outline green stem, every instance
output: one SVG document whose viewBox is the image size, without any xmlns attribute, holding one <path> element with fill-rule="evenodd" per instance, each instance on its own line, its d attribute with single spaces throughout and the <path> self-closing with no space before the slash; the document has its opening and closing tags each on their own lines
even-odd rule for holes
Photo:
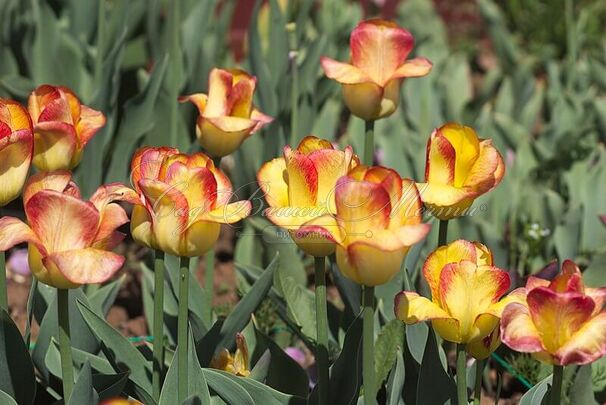
<svg viewBox="0 0 606 405">
<path fill-rule="evenodd" d="M 96 87 L 95 91 L 99 91 L 102 84 L 101 82 L 102 76 L 102 70 L 104 58 L 105 43 L 106 19 L 106 13 L 105 0 L 99 0 L 98 6 L 97 33 L 96 52 L 94 76 L 94 82 Z"/>
<path fill-rule="evenodd" d="M 439 225 L 439 230 L 438 247 L 443 246 L 447 244 L 447 242 L 448 220 L 440 220 Z"/>
<path fill-rule="evenodd" d="M 59 343 L 61 363 L 64 404 L 67 404 L 71 396 L 74 382 L 74 378 L 70 336 L 69 307 L 69 289 L 58 289 L 57 292 L 58 317 L 59 331 Z"/>
<path fill-rule="evenodd" d="M 480 405 L 482 388 L 483 372 L 485 366 L 486 360 L 476 360 L 476 370 L 475 381 L 474 398 L 473 405 Z"/>
<path fill-rule="evenodd" d="M 297 49 L 296 25 L 293 23 L 289 23 L 286 27 L 289 37 L 289 41 L 291 65 L 292 82 L 291 83 L 291 124 L 290 145 L 294 146 L 297 142 L 298 138 L 298 111 L 299 89 L 299 75 L 297 61 L 298 52 Z"/>
<path fill-rule="evenodd" d="M 7 289 L 6 270 L 5 253 L 3 250 L 0 254 L 0 308 L 8 312 L 8 302 Z"/>
<path fill-rule="evenodd" d="M 318 373 L 319 399 L 319 405 L 328 405 L 329 372 L 328 349 L 328 326 L 327 311 L 326 288 L 325 261 L 325 257 L 315 257 L 315 296 L 316 312 L 317 334 L 316 357 Z"/>
<path fill-rule="evenodd" d="M 552 385 L 550 393 L 550 405 L 560 405 L 561 403 L 562 386 L 563 376 L 563 372 L 564 366 L 553 365 L 553 370 Z"/>
<path fill-rule="evenodd" d="M 158 403 L 160 396 L 162 384 L 162 377 L 164 361 L 164 316 L 163 312 L 164 298 L 164 280 L 165 276 L 164 255 L 164 251 L 156 250 L 154 262 L 154 302 L 153 325 L 153 334 L 154 338 L 153 349 L 153 373 L 152 377 L 153 397 Z"/>
<path fill-rule="evenodd" d="M 178 343 L 177 347 L 178 363 L 178 403 L 182 403 L 186 399 L 188 392 L 188 373 L 187 356 L 188 350 L 187 346 L 188 338 L 188 303 L 189 281 L 189 257 L 181 257 L 180 271 L 179 288 L 178 317 Z"/>
<path fill-rule="evenodd" d="M 177 100 L 179 93 L 178 82 L 178 76 L 180 72 L 181 64 L 179 60 L 181 56 L 180 49 L 180 0 L 172 0 L 169 10 L 169 54 L 170 66 L 169 71 L 170 87 L 169 91 L 170 103 L 169 117 L 170 129 L 169 140 L 170 138 L 170 146 L 174 147 L 178 146 L 178 127 L 177 123 L 178 113 L 178 104 Z"/>
<path fill-rule="evenodd" d="M 205 307 L 205 321 L 207 325 L 211 325 L 212 319 L 212 303 L 214 284 L 215 257 L 215 252 L 213 247 L 206 253 L 205 258 L 206 263 L 205 268 L 205 282 L 204 286 L 206 290 L 206 297 L 207 301 Z"/>
<path fill-rule="evenodd" d="M 365 120 L 365 139 L 363 160 L 363 164 L 368 166 L 372 166 L 374 161 L 374 120 Z"/>
<path fill-rule="evenodd" d="M 466 376 L 466 350 L 464 344 L 457 344 L 456 372 L 457 388 L 457 396 L 459 405 L 467 405 L 468 403 L 467 389 Z"/>
<path fill-rule="evenodd" d="M 374 287 L 364 286 L 363 289 L 363 374 L 364 396 L 364 405 L 372 405 L 376 404 L 375 387 L 375 375 L 374 352 Z"/>
</svg>

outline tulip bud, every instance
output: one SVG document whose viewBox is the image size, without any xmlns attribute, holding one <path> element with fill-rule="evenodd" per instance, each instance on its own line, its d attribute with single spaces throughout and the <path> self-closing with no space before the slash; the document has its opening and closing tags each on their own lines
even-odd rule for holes
<svg viewBox="0 0 606 405">
<path fill-rule="evenodd" d="M 33 150 L 33 133 L 31 120 L 26 110 L 20 105 L 13 101 L 0 98 L 0 207 L 4 206 L 19 196 L 29 171 Z"/>
<path fill-rule="evenodd" d="M 338 62 L 327 57 L 322 57 L 321 64 L 326 75 L 342 84 L 345 103 L 353 114 L 365 120 L 374 120 L 391 115 L 398 108 L 400 87 L 404 78 L 409 77 L 420 77 L 428 74 L 432 66 L 431 62 L 424 58 L 407 59 L 414 45 L 414 38 L 409 32 L 390 21 L 375 19 L 361 22 L 352 32 L 350 38 L 350 44 L 351 64 Z"/>
</svg>

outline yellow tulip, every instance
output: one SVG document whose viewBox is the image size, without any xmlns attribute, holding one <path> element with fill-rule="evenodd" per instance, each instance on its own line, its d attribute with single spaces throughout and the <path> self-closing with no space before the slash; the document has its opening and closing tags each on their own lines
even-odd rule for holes
<svg viewBox="0 0 606 405">
<path fill-rule="evenodd" d="M 18 197 L 25 182 L 31 164 L 33 149 L 33 135 L 32 124 L 28 113 L 23 107 L 14 101 L 0 98 L 0 208 Z"/>
<path fill-rule="evenodd" d="M 431 321 L 436 332 L 445 340 L 466 345 L 466 350 L 473 356 L 479 359 L 485 358 L 500 345 L 498 326 L 501 314 L 507 303 L 523 301 L 523 290 L 519 288 L 500 301 L 510 286 L 510 278 L 506 272 L 493 266 L 492 254 L 488 248 L 480 243 L 457 240 L 448 245 L 440 247 L 429 255 L 423 267 L 423 274 L 431 290 L 432 299 L 430 300 L 413 292 L 403 291 L 395 297 L 395 316 L 409 325 L 424 321 Z"/>
<path fill-rule="evenodd" d="M 140 197 L 133 209 L 131 221 L 131 232 L 134 239 L 144 245 L 173 255 L 189 257 L 200 256 L 210 249 L 218 238 L 221 224 L 236 222 L 249 215 L 251 210 L 251 201 L 241 201 L 229 203 L 233 193 L 230 181 L 214 164 L 210 158 L 202 153 L 197 153 L 190 155 L 182 154 L 176 149 L 164 147 L 157 148 L 145 147 L 136 152 L 131 163 L 131 179 L 136 190 Z"/>
<path fill-rule="evenodd" d="M 321 64 L 326 76 L 342 84 L 345 104 L 353 114 L 365 120 L 374 120 L 391 115 L 398 108 L 400 87 L 404 78 L 425 76 L 430 72 L 432 65 L 426 58 L 407 59 L 414 45 L 414 38 L 410 33 L 393 22 L 379 19 L 372 19 L 360 23 L 352 32 L 350 38 L 350 46 L 351 64 L 338 62 L 327 57 L 321 57 Z"/>
<path fill-rule="evenodd" d="M 503 312 L 501 324 L 501 333 L 504 344 L 520 352 L 531 353 L 533 357 L 543 362 L 560 366 L 571 364 L 588 364 L 602 357 L 606 352 L 606 313 L 603 309 L 606 302 L 606 288 L 588 288 L 584 286 L 581 272 L 574 262 L 567 260 L 562 264 L 562 272 L 551 281 L 533 277 L 528 278 L 525 290 L 527 294 L 524 301 L 508 305 Z"/>
<path fill-rule="evenodd" d="M 233 152 L 251 135 L 272 121 L 272 118 L 262 113 L 253 106 L 253 96 L 256 85 L 256 78 L 241 70 L 234 69 L 226 70 L 214 68 L 210 74 L 208 95 L 200 93 L 181 97 L 180 102 L 190 101 L 198 107 L 199 114 L 196 133 L 199 144 L 213 157 L 223 157 Z"/>
<path fill-rule="evenodd" d="M 269 206 L 265 214 L 273 223 L 290 231 L 291 237 L 304 251 L 313 256 L 324 256 L 334 253 L 335 245 L 333 241 L 322 236 L 323 230 L 315 225 L 325 223 L 326 217 L 336 213 L 335 196 L 335 188 L 338 179 L 360 163 L 358 158 L 353 152 L 351 147 L 347 147 L 342 151 L 336 150 L 330 142 L 313 136 L 308 136 L 302 140 L 296 149 L 285 147 L 284 156 L 265 163 L 257 173 L 258 182 Z"/>
<path fill-rule="evenodd" d="M 38 173 L 29 178 L 24 188 L 23 199 L 28 225 L 16 218 L 10 217 L 0 218 L 0 251 L 5 251 L 20 243 L 28 242 L 29 266 L 34 275 L 40 282 L 59 288 L 75 288 L 83 284 L 98 283 L 104 282 L 122 267 L 124 257 L 109 251 L 120 243 L 125 236 L 116 229 L 129 221 L 126 212 L 113 201 L 121 200 L 132 201 L 138 197 L 128 188 L 117 183 L 100 187 L 93 195 L 89 201 L 82 201 L 78 187 L 71 180 L 71 173 L 64 171 Z"/>
<path fill-rule="evenodd" d="M 503 159 L 490 140 L 481 140 L 472 128 L 454 123 L 448 123 L 432 133 L 427 145 L 427 150 L 425 176 L 425 183 L 417 183 L 423 201 L 435 217 L 441 220 L 445 220 L 464 215 L 475 199 L 498 185 L 504 176 L 505 170 Z"/>
<path fill-rule="evenodd" d="M 71 170 L 79 164 L 85 146 L 100 129 L 104 126 L 106 121 L 104 115 L 100 112 L 81 104 L 75 94 L 69 88 L 43 85 L 35 89 L 30 96 L 28 102 L 28 108 L 34 127 L 34 154 L 33 163 L 35 167 L 42 171 L 51 171 L 63 169 Z"/>
<path fill-rule="evenodd" d="M 237 376 L 246 377 L 250 376 L 249 356 L 248 347 L 243 334 L 237 332 L 236 339 L 236 351 L 233 356 L 226 348 L 221 351 L 211 360 L 210 367 L 228 372 Z"/>
</svg>

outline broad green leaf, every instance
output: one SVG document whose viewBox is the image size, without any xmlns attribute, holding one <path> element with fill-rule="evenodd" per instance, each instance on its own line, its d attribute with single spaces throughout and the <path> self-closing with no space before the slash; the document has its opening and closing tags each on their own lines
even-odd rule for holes
<svg viewBox="0 0 606 405">
<path fill-rule="evenodd" d="M 542 405 L 547 397 L 547 393 L 550 388 L 552 380 L 552 375 L 550 375 L 534 386 L 528 391 L 524 394 L 520 400 L 519 405 Z"/>
<path fill-rule="evenodd" d="M 405 375 L 405 371 L 404 360 L 401 348 L 398 348 L 396 354 L 396 365 L 391 371 L 387 384 L 387 393 L 388 397 L 387 402 L 388 405 L 398 405 L 403 404 L 402 397 L 402 391 L 404 387 Z"/>
<path fill-rule="evenodd" d="M 255 403 L 253 399 L 245 389 L 237 383 L 229 378 L 223 373 L 209 369 L 203 369 L 203 372 L 209 387 L 227 403 L 230 404 L 255 405 Z"/>
<path fill-rule="evenodd" d="M 403 350 L 404 336 L 404 326 L 401 320 L 396 319 L 387 323 L 381 330 L 375 343 L 375 363 L 377 391 L 388 376 L 396 359 L 397 352 Z"/>
<path fill-rule="evenodd" d="M 6 311 L 2 309 L 0 313 L 0 390 L 5 394 L 13 398 L 20 404 L 33 404 L 36 391 L 34 369 L 28 350 L 18 329 Z"/>
<path fill-rule="evenodd" d="M 89 301 L 91 308 L 95 310 L 99 314 L 107 315 L 109 310 L 113 304 L 124 281 L 127 275 L 124 275 L 103 286 L 96 291 L 89 297 Z"/>
<path fill-rule="evenodd" d="M 573 384 L 569 395 L 571 404 L 577 404 L 590 405 L 597 404 L 594 396 L 594 392 L 592 382 L 592 365 L 590 364 L 579 367 L 575 376 Z"/>
<path fill-rule="evenodd" d="M 98 403 L 99 397 L 92 384 L 92 376 L 90 364 L 86 362 L 80 372 L 74 385 L 72 394 L 69 399 L 68 405 L 94 404 Z"/>
<path fill-rule="evenodd" d="M 452 399 L 456 398 L 456 385 L 452 379 L 445 370 L 440 358 L 439 346 L 438 346 L 435 335 L 432 329 L 429 329 L 422 361 L 420 365 L 417 389 L 417 401 L 421 404 L 444 404 Z M 434 387 L 440 387 L 439 391 Z"/>
<path fill-rule="evenodd" d="M 317 338 L 315 303 L 314 295 L 311 291 L 295 282 L 293 278 L 289 276 L 278 276 L 281 284 L 282 293 L 287 309 L 288 316 L 296 325 L 300 327 L 303 334 L 313 341 Z"/>
<path fill-rule="evenodd" d="M 18 405 L 16 401 L 15 403 L 15 399 L 5 392 L 1 390 L 0 391 L 0 403 L 4 404 L 5 405 Z"/>
</svg>

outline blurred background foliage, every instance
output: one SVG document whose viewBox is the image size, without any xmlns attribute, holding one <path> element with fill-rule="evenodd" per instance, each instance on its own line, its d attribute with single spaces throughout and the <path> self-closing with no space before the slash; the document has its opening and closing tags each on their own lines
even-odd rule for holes
<svg viewBox="0 0 606 405">
<path fill-rule="evenodd" d="M 492 138 L 506 160 L 507 173 L 500 187 L 475 202 L 473 215 L 451 222 L 450 235 L 484 242 L 494 251 L 497 265 L 511 271 L 518 285 L 530 274 L 551 274 L 553 260 L 571 258 L 582 264 L 588 286 L 606 285 L 606 228 L 598 216 L 606 213 L 606 4 L 602 1 L 581 0 L 493 1 L 408 0 L 404 1 L 288 0 L 251 1 L 239 0 L 109 0 L 97 2 L 74 0 L 0 0 L 0 96 L 25 101 L 32 89 L 42 83 L 70 86 L 86 104 L 103 111 L 108 119 L 106 127 L 92 141 L 75 175 L 87 195 L 105 181 L 127 181 L 131 153 L 140 145 L 172 145 L 187 151 L 198 150 L 194 134 L 195 112 L 193 106 L 177 104 L 177 96 L 206 90 L 210 68 L 240 66 L 257 76 L 256 104 L 276 120 L 264 131 L 249 138 L 238 152 L 222 161 L 241 198 L 252 198 L 257 208 L 263 204 L 254 177 L 260 165 L 309 133 L 360 149 L 363 141 L 363 121 L 349 115 L 343 104 L 339 86 L 323 76 L 318 61 L 322 54 L 342 61 L 348 58 L 348 35 L 361 18 L 380 15 L 395 19 L 414 34 L 417 43 L 412 54 L 427 57 L 435 64 L 429 76 L 403 83 L 400 109 L 390 117 L 377 122 L 377 163 L 397 169 L 402 176 L 423 180 L 426 140 L 433 129 L 450 120 L 473 126 L 483 138 Z M 281 256 L 270 295 L 258 314 L 260 328 L 269 333 L 276 322 L 290 332 L 272 335 L 282 347 L 298 339 L 310 343 L 315 337 L 313 297 L 307 287 L 311 260 L 305 257 L 257 212 L 238 229 L 234 256 L 240 292 L 245 293 L 278 251 Z M 426 292 L 419 278 L 420 267 L 438 236 L 433 234 L 409 253 L 403 273 L 378 290 L 380 337 L 398 342 L 398 328 L 393 326 L 393 295 L 409 283 Z M 337 357 L 359 302 L 359 292 L 333 268 L 332 279 L 340 294 L 331 302 L 333 355 Z M 408 327 L 406 354 L 420 363 L 428 333 L 421 325 L 416 331 Z M 606 366 L 594 365 L 594 379 L 599 380 Z M 389 355 L 387 371 L 399 360 Z M 255 335 L 247 334 L 254 349 Z M 606 385 L 595 383 L 599 393 Z"/>
</svg>

